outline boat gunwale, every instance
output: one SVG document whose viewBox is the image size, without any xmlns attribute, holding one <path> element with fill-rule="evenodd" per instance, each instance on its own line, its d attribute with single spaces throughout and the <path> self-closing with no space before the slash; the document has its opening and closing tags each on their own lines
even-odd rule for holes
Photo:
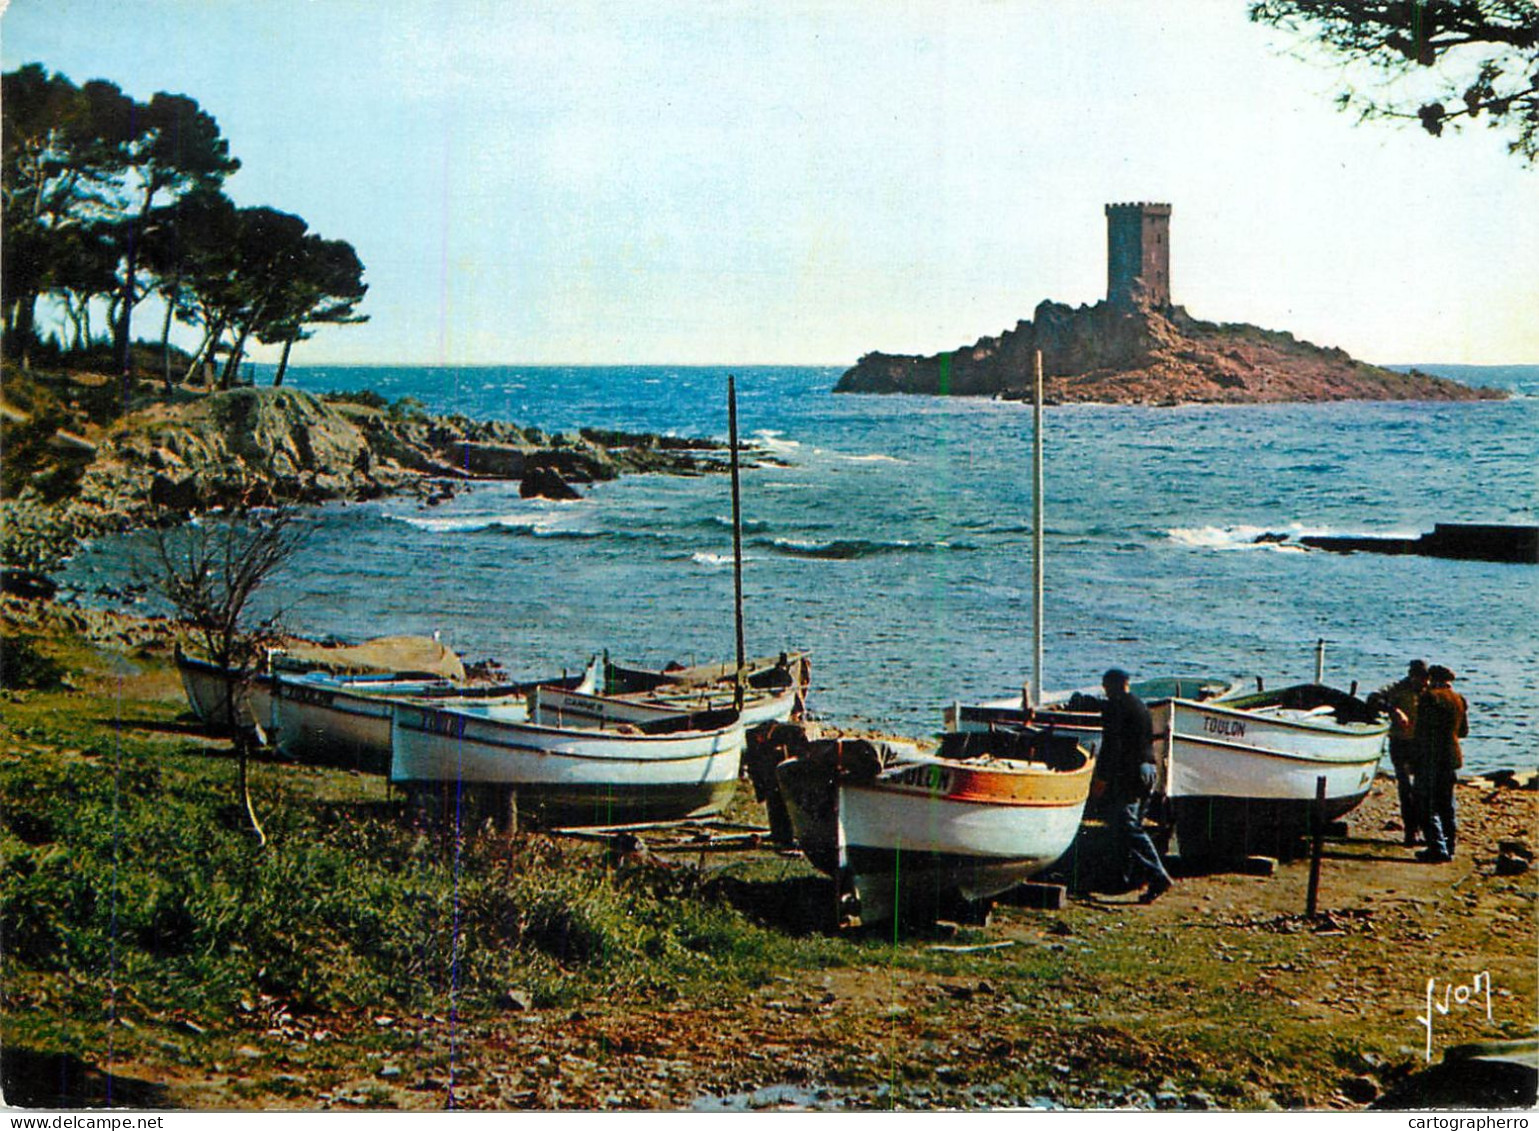
<svg viewBox="0 0 1539 1131">
<path fill-rule="evenodd" d="M 1174 741 L 1219 748 L 1228 751 L 1270 758 L 1344 768 L 1376 764 L 1382 759 L 1382 752 L 1377 750 L 1372 754 L 1355 754 L 1349 759 L 1340 759 L 1327 756 L 1299 754 L 1236 743 L 1217 738 L 1177 734 Z M 1162 731 L 1158 738 L 1166 734 Z M 1369 737 L 1365 736 L 1347 736 L 1352 737 Z"/>
<path fill-rule="evenodd" d="M 1224 705 L 1212 700 L 1199 701 L 1175 698 L 1150 702 L 1150 710 L 1169 705 L 1174 716 L 1177 707 L 1204 712 L 1215 713 L 1241 720 L 1261 722 L 1271 726 L 1339 737 L 1367 738 L 1388 734 L 1391 725 L 1386 721 L 1373 723 L 1311 722 L 1303 720 L 1277 718 L 1261 713 L 1265 708 L 1237 708 Z M 1177 732 L 1177 740 L 1188 737 Z"/>
<path fill-rule="evenodd" d="M 879 780 L 868 782 L 840 782 L 840 790 L 855 790 L 877 793 L 892 793 L 923 797 L 933 801 L 970 805 L 985 805 L 997 808 L 1060 809 L 1065 808 L 1084 807 L 1089 794 L 1073 799 L 1058 801 L 1032 799 L 1027 800 L 972 793 L 938 792 L 922 786 Z"/>
<path fill-rule="evenodd" d="M 719 728 L 652 734 L 641 732 L 629 733 L 597 727 L 560 727 L 530 722 L 494 719 L 455 709 L 424 705 L 416 702 L 392 703 L 394 709 L 404 707 L 421 713 L 425 718 L 430 714 L 447 715 L 500 728 L 517 728 L 549 735 L 574 737 L 580 740 L 674 742 L 728 734 L 734 730 L 743 731 L 741 718 Z M 473 736 L 445 734 L 421 723 L 415 725 L 402 719 L 398 710 L 392 709 L 392 726 L 458 742 L 473 741 L 500 748 L 510 748 L 564 756 L 594 758 L 598 756 L 555 751 L 543 747 L 515 746 L 478 734 Z"/>
</svg>

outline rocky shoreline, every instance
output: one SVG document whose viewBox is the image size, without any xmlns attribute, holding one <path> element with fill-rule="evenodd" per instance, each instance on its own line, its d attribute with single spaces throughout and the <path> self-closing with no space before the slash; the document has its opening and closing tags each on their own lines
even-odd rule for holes
<svg viewBox="0 0 1539 1131">
<path fill-rule="evenodd" d="M 697 475 L 726 470 L 726 445 L 711 441 L 593 429 L 556 435 L 511 423 L 425 413 L 413 406 L 384 406 L 378 398 L 317 396 L 292 388 L 242 388 L 150 403 L 97 428 L 59 429 L 47 442 L 49 456 L 26 483 L 0 503 L 0 558 L 7 568 L 47 572 L 90 538 L 185 518 L 200 511 L 231 505 L 312 504 L 413 492 L 431 506 L 452 497 L 462 486 L 480 480 L 519 480 L 524 496 L 577 498 L 580 486 L 635 473 Z M 25 413 L 8 411 L 7 425 L 27 424 Z"/>
<path fill-rule="evenodd" d="M 1196 320 L 1181 307 L 1104 301 L 1076 308 L 1046 300 L 1037 306 L 1032 319 L 1000 334 L 957 349 L 927 356 L 868 353 L 840 377 L 835 392 L 983 396 L 1029 401 L 1033 395 L 1033 355 L 1042 351 L 1046 403 L 1146 404 L 1308 402 L 1354 400 L 1462 401 L 1504 399 L 1504 391 L 1472 387 L 1416 371 L 1401 373 L 1357 361 L 1342 350 L 1320 347 L 1291 335 L 1246 324 L 1221 324 Z"/>
</svg>

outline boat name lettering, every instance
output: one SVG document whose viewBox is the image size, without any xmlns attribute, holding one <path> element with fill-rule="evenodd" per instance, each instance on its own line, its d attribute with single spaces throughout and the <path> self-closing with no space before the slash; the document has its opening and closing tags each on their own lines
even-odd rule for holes
<svg viewBox="0 0 1539 1131">
<path fill-rule="evenodd" d="M 1441 1002 L 1437 1001 L 1436 987 L 1438 981 L 1435 977 L 1427 979 L 1425 993 L 1426 1015 L 1417 1015 L 1416 1021 L 1426 1027 L 1426 1041 L 1425 1054 L 1427 1062 L 1431 1063 L 1433 1048 L 1433 1019 L 1436 1014 L 1447 1015 L 1454 1004 L 1479 1008 L 1478 996 L 1483 992 L 1485 1013 L 1488 1021 L 1492 1019 L 1492 985 L 1489 971 L 1483 971 L 1476 974 L 1469 985 L 1444 984 Z"/>
<path fill-rule="evenodd" d="M 1246 725 L 1244 721 L 1233 719 L 1210 716 L 1204 716 L 1204 729 L 1209 733 L 1237 737 L 1243 737 L 1246 732 Z"/>
<path fill-rule="evenodd" d="M 331 692 L 316 688 L 306 687 L 289 684 L 282 684 L 284 697 L 302 703 L 320 706 L 328 706 L 332 703 L 334 696 Z"/>
<path fill-rule="evenodd" d="M 909 768 L 895 775 L 895 780 L 901 784 L 915 786 L 939 793 L 949 792 L 951 788 L 951 774 L 949 769 L 940 766 L 920 764 Z"/>
<path fill-rule="evenodd" d="M 424 730 L 441 735 L 458 738 L 463 736 L 463 720 L 458 716 L 447 712 L 425 711 L 422 714 L 422 725 Z"/>
</svg>

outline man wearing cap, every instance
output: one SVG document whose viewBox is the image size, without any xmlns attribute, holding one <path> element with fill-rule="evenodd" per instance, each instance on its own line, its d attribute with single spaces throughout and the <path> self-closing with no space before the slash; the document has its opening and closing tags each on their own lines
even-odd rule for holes
<svg viewBox="0 0 1539 1131">
<path fill-rule="evenodd" d="M 1408 846 L 1415 844 L 1419 838 L 1424 823 L 1418 807 L 1415 779 L 1418 762 L 1415 740 L 1417 705 L 1428 682 L 1426 661 L 1418 659 L 1410 661 L 1406 677 L 1381 690 L 1376 697 L 1387 708 L 1390 718 L 1389 754 L 1395 775 L 1404 832 L 1404 843 Z"/>
<path fill-rule="evenodd" d="M 1419 807 L 1425 822 L 1426 849 L 1416 855 L 1418 859 L 1438 863 L 1450 861 L 1456 848 L 1455 786 L 1456 772 L 1462 765 L 1461 739 L 1468 736 L 1467 703 L 1450 685 L 1456 677 L 1449 668 L 1434 664 L 1428 671 L 1429 685 L 1418 700 L 1415 729 L 1415 739 L 1420 762 L 1416 777 Z"/>
<path fill-rule="evenodd" d="M 1099 766 L 1112 800 L 1117 844 L 1126 882 L 1135 886 L 1148 885 L 1139 902 L 1152 903 L 1172 887 L 1171 879 L 1143 825 L 1145 811 L 1156 784 L 1157 775 L 1154 752 L 1152 719 L 1146 706 L 1129 691 L 1129 675 L 1124 671 L 1114 668 L 1106 672 L 1101 683 L 1107 699 L 1102 712 L 1102 742 L 1098 756 Z"/>
</svg>

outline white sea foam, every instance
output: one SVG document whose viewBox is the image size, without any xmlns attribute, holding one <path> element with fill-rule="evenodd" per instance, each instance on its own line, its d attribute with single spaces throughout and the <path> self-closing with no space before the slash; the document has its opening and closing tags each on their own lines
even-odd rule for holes
<svg viewBox="0 0 1539 1131">
<path fill-rule="evenodd" d="M 1316 534 L 1322 531 L 1308 528 L 1296 522 L 1281 526 L 1264 527 L 1248 525 L 1222 526 L 1206 526 L 1190 528 L 1176 528 L 1168 531 L 1168 536 L 1176 543 L 1197 548 L 1220 550 L 1260 550 L 1299 549 L 1294 540 L 1305 534 Z M 1287 541 L 1256 541 L 1262 535 L 1282 535 Z"/>
<path fill-rule="evenodd" d="M 512 530 L 527 530 L 533 533 L 544 533 L 555 529 L 557 516 L 552 514 L 524 512 L 488 515 L 444 516 L 428 516 L 388 514 L 387 518 L 426 531 L 441 533 L 473 532 L 497 527 Z"/>
<path fill-rule="evenodd" d="M 1420 532 L 1381 531 L 1344 533 L 1330 527 L 1293 522 L 1288 524 L 1263 527 L 1254 525 L 1210 526 L 1171 529 L 1167 533 L 1172 542 L 1196 548 L 1219 550 L 1255 550 L 1277 552 L 1299 552 L 1309 550 L 1298 541 L 1305 536 L 1325 537 L 1339 536 L 1389 538 L 1416 538 Z M 1264 535 L 1273 536 L 1264 541 L 1257 541 Z"/>
<path fill-rule="evenodd" d="M 760 430 L 752 433 L 759 446 L 775 451 L 783 451 L 787 452 L 799 449 L 802 445 L 797 441 L 784 439 L 784 432 L 773 430 Z"/>
<path fill-rule="evenodd" d="M 730 555 L 717 554 L 706 552 L 696 552 L 691 555 L 691 560 L 697 564 L 709 567 L 731 566 L 734 558 Z"/>
<path fill-rule="evenodd" d="M 844 455 L 839 457 L 849 462 L 877 462 L 904 463 L 908 461 L 893 456 L 881 453 L 872 453 L 859 455 Z"/>
</svg>

